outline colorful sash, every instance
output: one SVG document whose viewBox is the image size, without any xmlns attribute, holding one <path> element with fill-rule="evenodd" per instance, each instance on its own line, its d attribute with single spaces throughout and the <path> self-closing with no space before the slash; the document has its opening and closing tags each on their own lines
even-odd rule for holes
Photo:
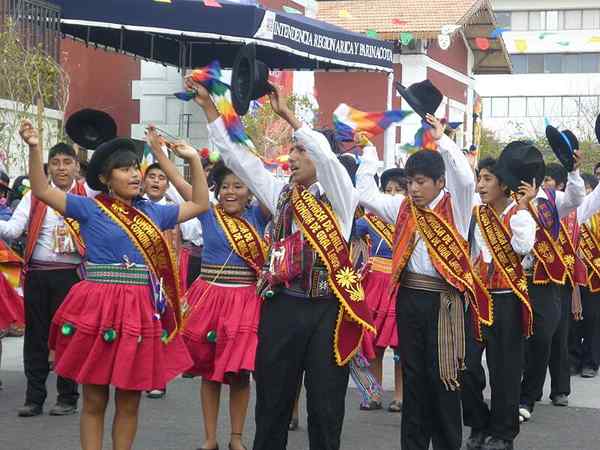
<svg viewBox="0 0 600 450">
<path fill-rule="evenodd" d="M 465 240 L 457 233 L 452 222 L 451 202 L 449 194 L 445 194 L 443 199 L 436 206 L 435 211 L 418 208 L 414 205 L 411 199 L 407 197 L 401 206 L 397 221 L 393 260 L 393 280 L 398 288 L 400 277 L 410 258 L 416 244 L 415 238 L 417 229 L 426 244 L 428 252 L 434 267 L 447 283 L 462 293 L 467 292 L 467 298 L 474 317 L 478 318 L 475 328 L 476 338 L 481 339 L 481 323 L 491 327 L 493 320 L 493 307 L 492 298 L 481 280 L 472 267 Z M 444 215 L 449 218 L 445 220 Z"/>
<path fill-rule="evenodd" d="M 584 223 L 580 228 L 580 238 L 579 249 L 588 269 L 587 285 L 592 293 L 596 293 L 600 291 L 600 244 L 598 241 L 597 237 L 589 227 Z"/>
<path fill-rule="evenodd" d="M 522 304 L 522 328 L 524 336 L 531 336 L 533 332 L 533 317 L 532 308 L 529 299 L 527 287 L 527 280 L 521 264 L 521 259 L 514 250 L 511 244 L 511 235 L 509 231 L 492 208 L 486 205 L 481 205 L 475 208 L 475 216 L 481 232 L 491 253 L 495 269 L 500 271 L 503 277 Z"/>
<path fill-rule="evenodd" d="M 172 307 L 175 317 L 175 323 L 170 331 L 169 340 L 177 333 L 181 325 L 181 315 L 179 285 L 177 277 L 176 260 L 160 229 L 142 212 L 137 209 L 104 194 L 100 194 L 95 199 L 100 209 L 124 231 L 141 254 L 151 272 L 158 280 L 162 280 L 162 285 L 168 304 Z"/>
<path fill-rule="evenodd" d="M 560 285 L 564 285 L 568 274 L 568 270 L 563 257 L 563 253 L 562 249 L 555 240 L 551 237 L 550 233 L 546 228 L 530 202 L 528 208 L 537 225 L 536 236 L 533 249 L 536 259 L 534 266 L 533 284 L 546 284 L 551 281 Z M 558 235 L 560 236 L 562 228 L 560 225 Z"/>
<path fill-rule="evenodd" d="M 393 243 L 394 234 L 395 226 L 392 224 L 388 224 L 384 222 L 381 218 L 375 215 L 371 214 L 365 214 L 363 217 L 367 222 L 387 244 L 392 249 Z"/>
<path fill-rule="evenodd" d="M 216 218 L 233 250 L 241 258 L 258 274 L 261 270 L 266 260 L 267 254 L 267 247 L 263 240 L 252 225 L 242 218 L 229 215 L 224 211 L 222 207 L 217 205 L 214 208 Z"/>
<path fill-rule="evenodd" d="M 328 283 L 339 301 L 340 305 L 334 338 L 334 353 L 337 364 L 341 366 L 349 362 L 360 347 L 364 331 L 375 332 L 370 312 L 364 300 L 364 293 L 359 275 L 354 269 L 350 259 L 348 245 L 340 230 L 335 217 L 329 208 L 304 188 L 296 185 L 292 190 L 291 196 L 293 212 L 300 229 L 304 236 L 326 266 L 328 271 Z"/>
</svg>

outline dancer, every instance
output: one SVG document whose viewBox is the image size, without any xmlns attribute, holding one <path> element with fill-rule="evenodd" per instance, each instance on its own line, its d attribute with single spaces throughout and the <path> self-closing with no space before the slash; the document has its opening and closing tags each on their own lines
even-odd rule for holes
<svg viewBox="0 0 600 450">
<path fill-rule="evenodd" d="M 50 346 L 56 353 L 55 371 L 61 376 L 73 379 L 83 385 L 83 409 L 81 417 L 81 446 L 83 450 L 101 450 L 105 415 L 111 385 L 116 388 L 115 399 L 116 409 L 112 429 L 114 450 L 130 450 L 135 437 L 141 391 L 159 388 L 192 364 L 182 339 L 177 334 L 180 321 L 178 284 L 172 257 L 160 230 L 173 228 L 175 224 L 194 217 L 208 209 L 207 188 L 199 157 L 193 148 L 180 144 L 175 147 L 178 154 L 189 162 L 194 181 L 193 201 L 180 205 L 162 206 L 139 198 L 141 175 L 135 146 L 130 139 L 113 139 L 97 147 L 88 167 L 87 182 L 91 188 L 103 191 L 94 199 L 71 195 L 49 185 L 43 173 L 37 132 L 27 120 L 21 123 L 20 134 L 29 148 L 29 166 L 32 191 L 37 198 L 65 216 L 66 220 L 77 219 L 86 248 L 86 279 L 73 287 L 53 318 L 49 340 Z"/>
<path fill-rule="evenodd" d="M 221 163 L 215 166 L 212 172 L 218 204 L 199 216 L 205 241 L 200 275 L 187 292 L 188 307 L 183 334 L 188 349 L 194 361 L 194 367 L 187 372 L 202 376 L 201 391 L 201 401 L 204 419 L 205 439 L 201 450 L 217 449 L 217 422 L 222 384 L 228 384 L 230 388 L 231 437 L 229 445 L 230 450 L 243 450 L 242 438 L 250 391 L 249 374 L 255 369 L 255 359 L 258 340 L 257 332 L 260 315 L 261 300 L 256 291 L 257 274 L 265 262 L 266 247 L 262 239 L 270 214 L 258 205 L 251 203 L 252 195 L 247 186 Z M 160 138 L 151 127 L 149 136 L 153 151 L 161 167 L 186 199 L 191 190 L 172 162 L 163 154 Z"/>
</svg>

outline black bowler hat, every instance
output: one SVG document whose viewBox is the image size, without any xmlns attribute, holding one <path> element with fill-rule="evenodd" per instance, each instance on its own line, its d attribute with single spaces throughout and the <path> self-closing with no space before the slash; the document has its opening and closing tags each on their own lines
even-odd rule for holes
<svg viewBox="0 0 600 450">
<path fill-rule="evenodd" d="M 0 170 L 0 190 L 10 190 L 10 179 L 8 175 L 5 171 Z"/>
<path fill-rule="evenodd" d="M 578 149 L 579 145 L 577 139 L 572 132 L 568 131 L 561 132 L 553 126 L 549 125 L 546 128 L 546 135 L 548 142 L 557 158 L 565 168 L 569 172 L 573 170 L 575 161 L 574 158 L 574 151 Z"/>
<path fill-rule="evenodd" d="M 231 87 L 232 99 L 235 111 L 240 115 L 246 114 L 249 108 L 250 101 L 260 98 L 272 91 L 272 86 L 268 83 L 269 73 L 269 68 L 262 62 L 256 59 L 256 49 L 254 44 L 247 44 L 240 49 L 236 56 L 233 67 L 231 83 Z"/>
<path fill-rule="evenodd" d="M 443 95 L 433 84 L 430 80 L 425 80 L 421 82 L 413 84 L 406 89 L 400 82 L 396 82 L 396 88 L 398 92 L 407 102 L 415 112 L 425 119 L 427 113 L 434 115 L 443 100 Z"/>
<path fill-rule="evenodd" d="M 600 143 L 600 114 L 599 114 L 596 120 L 595 127 L 595 132 L 598 143 Z"/>
<path fill-rule="evenodd" d="M 65 128 L 67 135 L 77 144 L 86 149 L 94 150 L 101 144 L 117 137 L 117 126 L 113 118 L 105 112 L 93 109 L 83 109 L 76 112 L 70 116 L 66 123 Z"/>
<path fill-rule="evenodd" d="M 543 157 L 540 151 L 530 141 L 513 141 L 506 146 L 499 157 L 495 168 L 495 172 L 499 179 L 510 188 L 513 192 L 517 192 L 520 186 L 522 181 L 530 183 L 534 180 L 537 187 L 541 185 L 545 176 L 545 165 Z"/>
<path fill-rule="evenodd" d="M 115 138 L 107 142 L 100 144 L 95 150 L 88 164 L 88 169 L 86 175 L 86 181 L 89 187 L 94 190 L 99 191 L 105 190 L 105 185 L 100 181 L 100 177 L 105 161 L 116 152 L 127 151 L 135 153 L 140 161 L 143 153 L 143 146 L 138 145 L 134 140 L 127 138 Z"/>
</svg>

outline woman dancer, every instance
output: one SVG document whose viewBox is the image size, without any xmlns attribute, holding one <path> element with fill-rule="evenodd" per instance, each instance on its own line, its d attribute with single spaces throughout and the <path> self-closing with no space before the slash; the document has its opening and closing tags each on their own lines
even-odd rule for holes
<svg viewBox="0 0 600 450">
<path fill-rule="evenodd" d="M 177 279 L 172 258 L 161 232 L 208 210 L 207 186 L 199 157 L 194 149 L 182 144 L 175 147 L 176 152 L 189 163 L 194 182 L 192 201 L 179 205 L 161 206 L 139 197 L 141 178 L 138 153 L 130 139 L 112 139 L 95 149 L 85 179 L 92 189 L 103 191 L 96 199 L 74 196 L 49 186 L 44 175 L 37 132 L 27 120 L 20 127 L 20 134 L 29 147 L 29 163 L 31 186 L 34 195 L 64 216 L 75 233 L 78 228 L 86 246 L 86 279 L 73 287 L 54 317 L 50 332 L 49 346 L 56 352 L 55 371 L 62 376 L 74 380 L 83 385 L 83 408 L 80 428 L 82 450 L 100 450 L 102 446 L 105 413 L 109 397 L 109 385 L 115 386 L 115 413 L 112 429 L 113 450 L 128 450 L 132 448 L 137 428 L 138 411 L 141 392 L 162 387 L 171 379 L 191 366 L 192 362 L 177 329 L 179 314 Z"/>
<path fill-rule="evenodd" d="M 260 315 L 261 300 L 256 291 L 256 278 L 265 261 L 266 248 L 262 239 L 269 216 L 260 206 L 251 204 L 251 193 L 245 184 L 220 162 L 212 172 L 218 204 L 199 216 L 203 232 L 204 243 L 200 276 L 191 286 L 187 294 L 189 308 L 185 316 L 183 336 L 194 361 L 194 368 L 187 372 L 202 376 L 201 397 L 206 438 L 200 450 L 218 449 L 216 434 L 221 388 L 222 384 L 230 384 L 230 411 L 231 429 L 230 450 L 243 450 L 242 437 L 249 397 L 249 373 L 253 371 L 258 340 L 257 334 Z M 161 142 L 154 130 L 150 129 L 150 140 L 154 154 L 167 175 L 185 199 L 189 194 L 189 187 L 181 189 L 183 178 L 161 149 Z"/>
</svg>

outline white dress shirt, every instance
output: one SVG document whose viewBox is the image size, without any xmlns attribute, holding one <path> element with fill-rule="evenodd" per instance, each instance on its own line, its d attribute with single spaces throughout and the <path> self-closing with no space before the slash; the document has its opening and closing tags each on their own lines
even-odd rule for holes
<svg viewBox="0 0 600 450">
<path fill-rule="evenodd" d="M 203 237 L 201 224 L 197 217 L 181 223 L 179 225 L 183 242 L 190 242 L 194 245 L 199 247 L 203 245 Z M 184 201 L 183 197 L 179 193 L 170 183 L 165 195 L 174 203 L 181 205 Z M 209 192 L 209 202 L 211 196 L 212 192 Z"/>
<path fill-rule="evenodd" d="M 33 252 L 32 259 L 44 262 L 53 262 L 71 264 L 77 264 L 81 263 L 81 256 L 77 253 L 56 253 L 54 250 L 54 233 L 57 226 L 62 224 L 64 218 L 58 212 L 47 206 L 47 211 L 39 233 L 38 240 Z M 0 237 L 4 239 L 18 239 L 27 229 L 30 217 L 31 201 L 31 190 L 24 195 L 13 213 L 12 217 L 7 221 L 0 221 Z M 99 193 L 90 189 L 86 183 L 85 188 L 87 197 L 94 197 Z"/>
<path fill-rule="evenodd" d="M 359 197 L 346 170 L 331 149 L 327 139 L 322 134 L 305 125 L 294 133 L 296 140 L 307 152 L 309 156 L 315 164 L 318 183 L 313 184 L 308 190 L 314 194 L 320 193 L 326 195 L 338 220 L 345 239 L 349 240 L 353 223 L 355 211 L 358 205 Z M 248 186 L 250 190 L 267 209 L 275 216 L 278 200 L 282 189 L 288 184 L 286 180 L 278 179 L 266 169 L 260 159 L 249 151 L 243 145 L 232 142 L 221 118 L 208 125 L 209 135 L 220 151 L 225 165 L 231 170 Z"/>
<path fill-rule="evenodd" d="M 579 170 L 574 170 L 568 174 L 566 187 L 564 192 L 560 191 L 555 192 L 556 207 L 560 219 L 564 218 L 583 203 L 586 196 L 584 180 L 580 177 Z M 523 269 L 529 272 L 533 269 L 535 258 L 533 252 L 529 252 L 522 261 Z M 548 199 L 546 193 L 543 189 L 539 189 L 534 203 L 538 199 Z"/>
<path fill-rule="evenodd" d="M 462 236 L 467 239 L 474 198 L 475 184 L 474 174 L 466 157 L 451 139 L 444 135 L 438 142 L 439 151 L 444 161 L 446 186 L 427 207 L 433 210 L 441 200 L 446 192 L 450 193 L 454 221 L 457 229 Z M 378 165 L 378 156 L 374 147 L 368 147 L 364 150 L 362 162 L 357 171 L 357 187 L 360 197 L 360 204 L 367 209 L 372 211 L 386 222 L 395 224 L 401 206 L 405 199 L 403 195 L 392 196 L 380 192 L 374 180 Z M 431 260 L 425 243 L 417 233 L 417 242 L 406 268 L 407 271 L 426 275 L 432 277 L 440 277 Z"/>
</svg>

